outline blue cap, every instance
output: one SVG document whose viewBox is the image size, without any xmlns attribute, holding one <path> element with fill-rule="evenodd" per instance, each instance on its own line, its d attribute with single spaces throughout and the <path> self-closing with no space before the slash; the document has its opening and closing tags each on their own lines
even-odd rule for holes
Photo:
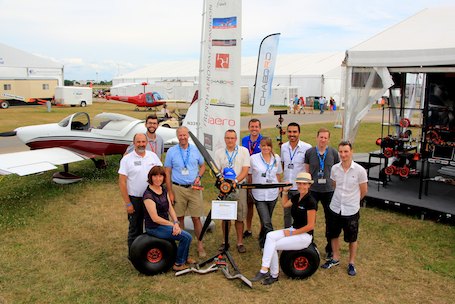
<svg viewBox="0 0 455 304">
<path fill-rule="evenodd" d="M 224 168 L 223 171 L 223 177 L 226 179 L 235 180 L 236 178 L 236 174 L 233 168 Z"/>
</svg>

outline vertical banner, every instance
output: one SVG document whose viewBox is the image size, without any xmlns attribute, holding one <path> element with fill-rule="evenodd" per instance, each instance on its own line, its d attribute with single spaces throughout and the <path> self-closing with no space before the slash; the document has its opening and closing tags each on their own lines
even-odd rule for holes
<svg viewBox="0 0 455 304">
<path fill-rule="evenodd" d="M 188 119 L 186 125 L 198 138 L 212 156 L 215 150 L 224 146 L 224 132 L 229 129 L 234 129 L 240 138 L 240 91 L 241 69 L 241 14 L 242 0 L 236 0 L 222 1 L 218 0 L 205 0 L 203 18 L 202 38 L 199 81 L 199 98 L 196 102 L 198 113 L 196 121 Z"/>
<path fill-rule="evenodd" d="M 267 36 L 263 39 L 260 45 L 254 90 L 253 99 L 253 114 L 267 114 L 271 100 L 272 90 L 272 85 L 276 61 L 278 44 L 279 42 L 280 33 L 276 33 Z"/>
</svg>

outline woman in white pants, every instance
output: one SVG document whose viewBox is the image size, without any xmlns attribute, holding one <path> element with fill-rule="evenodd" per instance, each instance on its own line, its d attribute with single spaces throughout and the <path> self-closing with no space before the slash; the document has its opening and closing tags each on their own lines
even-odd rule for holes
<svg viewBox="0 0 455 304">
<path fill-rule="evenodd" d="M 313 197 L 309 194 L 309 189 L 313 181 L 311 175 L 305 172 L 301 172 L 296 176 L 296 181 L 299 194 L 292 197 L 289 201 L 287 191 L 283 191 L 282 203 L 283 207 L 291 207 L 291 213 L 293 220 L 293 224 L 290 228 L 272 231 L 268 233 L 265 242 L 261 269 L 251 281 L 255 282 L 260 281 L 266 286 L 278 281 L 279 269 L 279 263 L 278 250 L 298 250 L 306 248 L 311 244 L 313 237 L 313 233 L 316 217 L 317 203 Z"/>
</svg>

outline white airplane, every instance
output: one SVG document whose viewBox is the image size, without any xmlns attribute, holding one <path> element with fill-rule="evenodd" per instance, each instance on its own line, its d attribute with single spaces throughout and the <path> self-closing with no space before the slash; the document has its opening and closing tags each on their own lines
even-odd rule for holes
<svg viewBox="0 0 455 304">
<path fill-rule="evenodd" d="M 121 114 L 107 113 L 98 114 L 92 121 L 86 112 L 78 112 L 67 117 L 57 123 L 22 127 L 9 132 L 0 133 L 0 136 L 16 136 L 29 147 L 31 151 L 0 154 L 0 175 L 15 174 L 22 176 L 55 169 L 57 165 L 64 165 L 65 172 L 56 173 L 53 178 L 55 182 L 64 184 L 78 181 L 82 178 L 69 173 L 67 164 L 91 158 L 99 169 L 105 165 L 104 155 L 123 154 L 132 141 L 135 133 L 146 133 L 144 121 Z M 178 143 L 175 129 L 160 127 L 156 131 L 163 139 L 166 148 Z"/>
</svg>

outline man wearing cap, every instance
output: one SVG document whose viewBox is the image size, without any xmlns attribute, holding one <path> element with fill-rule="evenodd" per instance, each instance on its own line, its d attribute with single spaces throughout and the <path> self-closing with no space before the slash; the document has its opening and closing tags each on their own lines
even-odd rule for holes
<svg viewBox="0 0 455 304">
<path fill-rule="evenodd" d="M 225 139 L 226 148 L 219 149 L 215 153 L 215 162 L 217 166 L 222 172 L 225 179 L 230 179 L 234 184 L 243 183 L 245 179 L 248 175 L 248 171 L 250 166 L 250 156 L 247 148 L 237 145 L 237 135 L 235 130 L 231 129 L 225 132 L 224 141 Z M 235 227 L 237 238 L 237 249 L 239 253 L 245 253 L 246 249 L 243 243 L 243 235 L 244 223 L 247 213 L 247 191 L 244 189 L 236 189 L 228 195 L 225 199 L 228 200 L 238 201 L 237 208 L 237 219 L 235 222 Z M 223 237 L 225 233 L 229 234 L 230 224 L 229 224 L 227 233 L 225 230 L 225 226 L 222 222 Z M 223 243 L 220 248 L 222 251 L 225 247 Z"/>
<path fill-rule="evenodd" d="M 185 213 L 188 212 L 192 219 L 196 236 L 198 239 L 202 229 L 202 224 L 200 219 L 204 212 L 203 203 L 202 191 L 192 186 L 200 186 L 202 176 L 205 171 L 205 163 L 203 158 L 196 146 L 189 143 L 189 131 L 187 127 L 181 126 L 176 131 L 179 142 L 179 144 L 172 147 L 168 150 L 164 164 L 166 175 L 166 185 L 170 201 L 174 206 L 175 211 L 179 221 L 183 227 Z M 206 256 L 202 241 L 198 240 L 198 253 L 201 258 Z"/>
<path fill-rule="evenodd" d="M 288 200 L 288 195 L 283 195 L 282 203 L 283 207 L 291 207 L 291 212 L 293 220 L 293 224 L 290 228 L 272 231 L 267 234 L 262 260 L 261 269 L 251 281 L 253 282 L 262 281 L 263 286 L 272 284 L 278 280 L 279 270 L 279 261 L 278 250 L 300 250 L 306 248 L 312 243 L 314 227 L 316 220 L 317 203 L 309 192 L 310 186 L 313 182 L 311 175 L 305 172 L 300 172 L 296 177 L 297 188 L 299 193 Z M 284 192 L 285 194 L 291 187 L 286 187 Z"/>
<path fill-rule="evenodd" d="M 328 227 L 329 207 L 333 194 L 334 189 L 332 181 L 330 177 L 331 170 L 333 165 L 339 162 L 339 158 L 338 151 L 332 147 L 329 146 L 330 132 L 327 128 L 320 128 L 317 133 L 316 142 L 316 146 L 306 150 L 305 161 L 306 172 L 308 172 L 314 177 L 314 183 L 310 189 L 312 195 L 318 203 L 320 201 L 324 210 L 326 228 L 325 233 L 327 243 L 325 247 L 326 255 L 326 259 L 331 259 L 333 254 L 331 244 L 331 240 L 328 234 Z"/>
<path fill-rule="evenodd" d="M 120 167 L 118 171 L 119 175 L 119 186 L 122 198 L 124 202 L 129 221 L 128 238 L 128 252 L 135 238 L 143 233 L 144 212 L 143 209 L 143 195 L 148 185 L 148 174 L 151 168 L 155 166 L 162 166 L 161 162 L 156 154 L 146 149 L 147 141 L 146 134 L 139 133 L 134 135 L 133 142 L 135 149 L 130 153 L 124 156 L 120 162 Z"/>
<path fill-rule="evenodd" d="M 328 230 L 331 241 L 333 252 L 333 257 L 320 267 L 327 269 L 339 265 L 340 252 L 339 235 L 343 229 L 345 242 L 349 243 L 349 262 L 347 271 L 350 276 L 356 275 L 356 269 L 354 265 L 358 245 L 357 240 L 358 234 L 360 202 L 366 195 L 368 189 L 367 182 L 368 182 L 366 169 L 361 166 L 352 160 L 353 152 L 351 143 L 347 141 L 341 141 L 338 147 L 338 152 L 340 156 L 341 162 L 333 166 L 330 178 L 333 180 L 335 189 L 329 208 L 330 215 L 328 223 L 329 225 Z"/>
<path fill-rule="evenodd" d="M 289 141 L 284 143 L 281 147 L 281 157 L 283 168 L 283 181 L 293 183 L 292 187 L 288 193 L 289 198 L 298 194 L 297 186 L 295 182 L 295 178 L 299 172 L 307 172 L 305 164 L 305 154 L 307 150 L 311 148 L 311 145 L 300 140 L 300 124 L 292 122 L 287 125 L 287 136 Z M 288 228 L 292 225 L 291 207 L 287 208 L 284 208 L 283 214 L 284 220 L 284 228 Z"/>
</svg>

